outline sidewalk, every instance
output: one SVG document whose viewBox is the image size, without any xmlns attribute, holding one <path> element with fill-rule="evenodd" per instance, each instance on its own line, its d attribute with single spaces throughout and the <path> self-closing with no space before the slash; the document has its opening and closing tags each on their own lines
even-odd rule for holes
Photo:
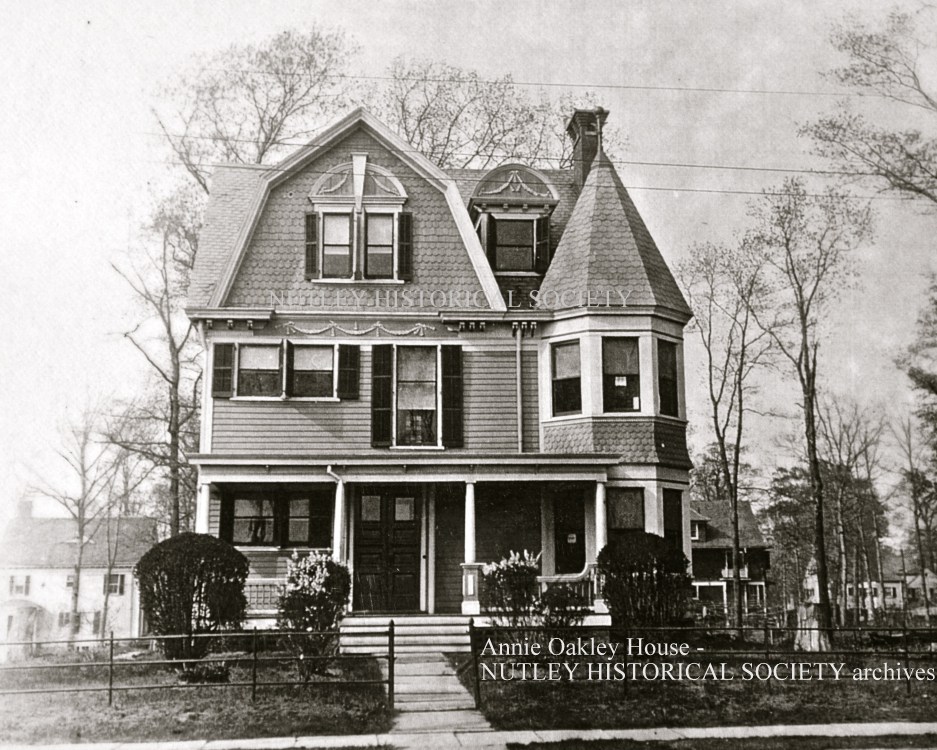
<svg viewBox="0 0 937 750">
<path fill-rule="evenodd" d="M 234 740 L 176 741 L 141 743 L 93 743 L 54 745 L 0 745 L 0 750 L 25 748 L 51 750 L 285 750 L 295 748 L 353 748 L 374 747 L 427 749 L 446 748 L 503 748 L 508 743 L 556 742 L 573 739 L 591 740 L 626 739 L 637 741 L 726 738 L 735 739 L 766 737 L 845 737 L 905 736 L 937 734 L 937 722 L 929 723 L 860 723 L 817 725 L 794 725 L 616 730 L 563 730 L 462 732 L 456 731 L 399 734 L 291 737 Z"/>
</svg>

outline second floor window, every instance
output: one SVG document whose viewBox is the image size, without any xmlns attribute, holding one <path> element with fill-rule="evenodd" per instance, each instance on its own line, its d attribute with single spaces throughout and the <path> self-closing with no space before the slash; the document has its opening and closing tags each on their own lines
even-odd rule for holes
<svg viewBox="0 0 937 750">
<path fill-rule="evenodd" d="M 299 345 L 291 347 L 291 359 L 292 369 L 288 374 L 291 380 L 288 392 L 292 397 L 332 397 L 334 393 L 334 348 L 330 346 L 307 346 Z"/>
<path fill-rule="evenodd" d="M 433 347 L 398 347 L 397 352 L 397 382 L 396 397 L 397 445 L 437 445 L 437 349 Z"/>
<path fill-rule="evenodd" d="M 578 341 L 552 345 L 552 389 L 553 415 L 573 414 L 581 412 L 581 400 L 580 349 Z"/>
<path fill-rule="evenodd" d="M 365 277 L 371 279 L 391 279 L 394 275 L 393 250 L 394 244 L 394 218 L 392 214 L 367 213 L 365 217 Z"/>
<path fill-rule="evenodd" d="M 638 338 L 604 338 L 603 343 L 603 399 L 605 412 L 627 412 L 640 410 L 640 376 Z"/>
<path fill-rule="evenodd" d="M 673 342 L 658 339 L 658 377 L 660 404 L 660 414 L 676 417 L 679 416 L 678 387 L 677 345 Z"/>
<path fill-rule="evenodd" d="M 281 346 L 266 346 L 242 345 L 239 350 L 238 357 L 238 396 L 280 396 L 282 391 L 280 364 L 281 352 Z"/>
</svg>

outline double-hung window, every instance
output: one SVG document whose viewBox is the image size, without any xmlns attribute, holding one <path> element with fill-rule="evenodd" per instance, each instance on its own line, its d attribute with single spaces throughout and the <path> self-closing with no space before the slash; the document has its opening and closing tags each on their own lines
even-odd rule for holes
<svg viewBox="0 0 937 750">
<path fill-rule="evenodd" d="M 640 411 L 640 372 L 638 338 L 604 338 L 603 343 L 603 399 L 605 412 L 621 412 Z"/>
<path fill-rule="evenodd" d="M 387 213 L 376 213 L 366 212 L 365 217 L 365 262 L 364 277 L 370 279 L 392 279 L 394 275 L 394 215 Z"/>
<path fill-rule="evenodd" d="M 437 445 L 437 347 L 414 347 L 406 346 L 397 348 L 396 375 L 396 441 L 399 446 Z"/>
<path fill-rule="evenodd" d="M 486 233 L 483 238 L 492 267 L 496 273 L 529 272 L 545 273 L 549 260 L 549 217 L 541 215 L 532 215 L 512 217 L 488 214 L 484 219 L 486 223 L 479 223 L 479 230 L 486 226 Z"/>
<path fill-rule="evenodd" d="M 644 494 L 642 488 L 608 488 L 607 493 L 607 526 L 609 539 L 614 540 L 623 532 L 636 530 L 645 531 Z"/>
<path fill-rule="evenodd" d="M 271 499 L 249 498 L 235 498 L 233 507 L 232 542 L 239 545 L 273 545 L 275 540 L 275 508 L 274 503 Z"/>
<path fill-rule="evenodd" d="M 581 413 L 581 381 L 580 348 L 578 340 L 559 344 L 554 344 L 551 351 L 552 361 L 552 389 L 553 411 L 554 416 Z"/>
<path fill-rule="evenodd" d="M 9 578 L 9 596 L 29 596 L 30 592 L 30 575 L 18 576 L 11 575 Z"/>
<path fill-rule="evenodd" d="M 120 596 L 124 594 L 125 577 L 124 574 L 110 574 L 104 576 L 104 593 L 112 595 Z"/>
<path fill-rule="evenodd" d="M 333 500 L 331 493 L 316 492 L 306 496 L 288 498 L 288 518 L 286 543 L 290 546 L 296 546 L 316 548 L 327 548 L 331 546 Z"/>
<path fill-rule="evenodd" d="M 673 342 L 658 339 L 658 383 L 661 414 L 675 417 L 679 416 L 677 366 L 677 345 Z"/>
<path fill-rule="evenodd" d="M 331 346 L 318 346 L 294 345 L 291 352 L 292 366 L 288 394 L 294 397 L 333 397 L 335 393 L 334 361 L 335 349 Z"/>
<path fill-rule="evenodd" d="M 322 217 L 323 234 L 322 249 L 322 278 L 351 278 L 353 269 L 353 215 L 349 213 L 324 213 Z"/>
<path fill-rule="evenodd" d="M 281 371 L 280 367 L 282 348 L 278 345 L 240 345 L 238 355 L 238 372 L 237 387 L 239 396 L 264 396 L 271 397 L 280 396 L 282 392 Z"/>
</svg>

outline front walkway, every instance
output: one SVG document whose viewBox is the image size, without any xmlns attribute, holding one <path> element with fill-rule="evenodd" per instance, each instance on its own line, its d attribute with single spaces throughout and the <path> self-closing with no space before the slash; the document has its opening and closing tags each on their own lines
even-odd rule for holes
<svg viewBox="0 0 937 750">
<path fill-rule="evenodd" d="M 508 743 L 558 742 L 571 739 L 592 740 L 625 739 L 639 742 L 721 738 L 736 739 L 767 737 L 828 737 L 832 738 L 937 735 L 937 723 L 867 723 L 686 728 L 668 728 L 625 730 L 550 730 L 528 731 L 446 731 L 411 734 L 400 734 L 288 737 L 233 740 L 152 742 L 144 743 L 86 743 L 70 745 L 42 745 L 43 750 L 291 750 L 295 748 L 369 748 L 424 749 L 486 748 L 503 747 Z M 37 750 L 40 746 L 0 745 L 0 750 Z"/>
</svg>

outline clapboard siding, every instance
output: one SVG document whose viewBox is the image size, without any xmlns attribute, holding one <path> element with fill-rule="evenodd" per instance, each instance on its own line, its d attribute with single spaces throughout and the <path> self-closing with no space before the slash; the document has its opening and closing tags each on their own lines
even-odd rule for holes
<svg viewBox="0 0 937 750">
<path fill-rule="evenodd" d="M 539 405 L 538 353 L 535 347 L 522 352 L 522 388 L 523 424 L 523 447 L 525 452 L 537 452 L 539 448 L 539 430 L 540 426 Z"/>
<path fill-rule="evenodd" d="M 435 557 L 435 612 L 440 613 L 461 613 L 462 568 L 464 545 L 464 498 L 454 495 L 441 495 L 436 498 L 435 513 L 436 522 Z"/>
<path fill-rule="evenodd" d="M 517 442 L 515 354 L 511 351 L 465 351 L 463 356 L 464 402 L 464 443 L 467 450 L 517 452 Z"/>
<path fill-rule="evenodd" d="M 209 501 L 208 524 L 208 534 L 215 536 L 220 536 L 220 523 L 221 499 L 217 492 L 212 492 Z"/>
<path fill-rule="evenodd" d="M 246 401 L 215 399 L 213 413 L 212 451 L 216 453 L 237 453 L 264 452 L 304 454 L 340 450 L 364 450 L 370 448 L 370 390 L 371 350 L 361 349 L 360 399 L 335 402 L 305 402 L 296 400 L 274 401 Z"/>
</svg>

